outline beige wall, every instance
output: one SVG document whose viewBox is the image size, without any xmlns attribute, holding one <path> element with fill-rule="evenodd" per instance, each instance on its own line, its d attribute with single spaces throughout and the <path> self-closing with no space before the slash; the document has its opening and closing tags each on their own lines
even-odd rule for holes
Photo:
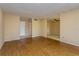
<svg viewBox="0 0 79 59">
<path fill-rule="evenodd" d="M 62 41 L 66 43 L 72 44 L 78 46 L 79 46 L 79 10 L 72 10 L 74 11 L 65 12 L 67 13 L 62 13 L 60 16 L 60 38 L 61 36 L 60 41 Z"/>
<path fill-rule="evenodd" d="M 21 28 L 19 28 L 20 22 L 20 17 L 15 15 L 9 14 L 4 14 L 4 40 L 7 41 L 15 40 L 20 39 L 19 29 Z"/>
<path fill-rule="evenodd" d="M 60 35 L 60 22 L 58 21 L 56 22 L 52 22 L 51 26 L 51 30 L 52 34 Z"/>
<path fill-rule="evenodd" d="M 3 13 L 1 9 L 0 10 L 0 50 L 4 42 L 3 33 L 4 35 L 3 30 Z"/>
<path fill-rule="evenodd" d="M 50 35 L 51 33 L 51 21 L 49 20 L 47 20 L 47 35 Z"/>
<path fill-rule="evenodd" d="M 48 33 L 47 24 L 47 19 L 43 18 L 45 19 L 41 19 L 41 36 L 47 37 L 47 31 Z"/>
<path fill-rule="evenodd" d="M 54 30 L 53 32 L 54 28 L 53 25 L 54 25 L 52 20 L 48 20 L 47 23 L 48 34 L 47 32 L 48 36 L 49 35 L 53 34 Z"/>
<path fill-rule="evenodd" d="M 57 34 L 55 35 L 60 35 L 60 21 L 54 22 L 52 20 L 48 20 L 47 24 L 48 26 L 48 35 Z"/>
</svg>

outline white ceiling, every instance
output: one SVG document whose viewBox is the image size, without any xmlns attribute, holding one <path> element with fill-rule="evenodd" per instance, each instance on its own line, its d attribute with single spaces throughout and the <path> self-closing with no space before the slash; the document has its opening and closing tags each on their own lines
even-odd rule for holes
<svg viewBox="0 0 79 59">
<path fill-rule="evenodd" d="M 79 4 L 77 3 L 70 3 L 72 4 L 64 3 L 0 3 L 0 8 L 2 8 L 4 12 L 15 14 L 19 15 L 20 16 L 36 17 L 48 17 L 53 16 L 57 14 L 61 14 L 59 13 L 63 12 L 75 9 L 79 8 Z"/>
</svg>

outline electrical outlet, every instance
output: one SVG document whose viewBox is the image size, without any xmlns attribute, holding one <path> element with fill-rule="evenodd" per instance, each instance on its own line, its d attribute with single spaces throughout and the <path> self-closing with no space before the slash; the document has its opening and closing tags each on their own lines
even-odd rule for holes
<svg viewBox="0 0 79 59">
<path fill-rule="evenodd" d="M 61 37 L 64 38 L 64 36 Z"/>
<path fill-rule="evenodd" d="M 62 38 L 64 38 L 64 36 L 59 37 Z"/>
</svg>

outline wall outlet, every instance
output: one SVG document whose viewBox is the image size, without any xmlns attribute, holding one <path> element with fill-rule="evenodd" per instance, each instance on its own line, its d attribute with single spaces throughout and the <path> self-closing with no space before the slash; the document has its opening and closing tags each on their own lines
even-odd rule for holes
<svg viewBox="0 0 79 59">
<path fill-rule="evenodd" d="M 62 38 L 64 38 L 64 36 L 59 37 Z"/>
</svg>

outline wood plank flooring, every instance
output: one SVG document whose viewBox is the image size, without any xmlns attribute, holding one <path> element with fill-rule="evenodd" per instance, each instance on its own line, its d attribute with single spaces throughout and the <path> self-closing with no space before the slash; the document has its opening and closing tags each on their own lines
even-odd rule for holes
<svg viewBox="0 0 79 59">
<path fill-rule="evenodd" d="M 0 55 L 3 56 L 79 56 L 79 47 L 74 46 L 67 44 L 57 41 L 56 41 L 52 39 L 41 37 L 37 37 L 35 38 L 30 38 L 24 39 L 13 41 L 5 42 L 1 50 L 0 51 Z"/>
</svg>

